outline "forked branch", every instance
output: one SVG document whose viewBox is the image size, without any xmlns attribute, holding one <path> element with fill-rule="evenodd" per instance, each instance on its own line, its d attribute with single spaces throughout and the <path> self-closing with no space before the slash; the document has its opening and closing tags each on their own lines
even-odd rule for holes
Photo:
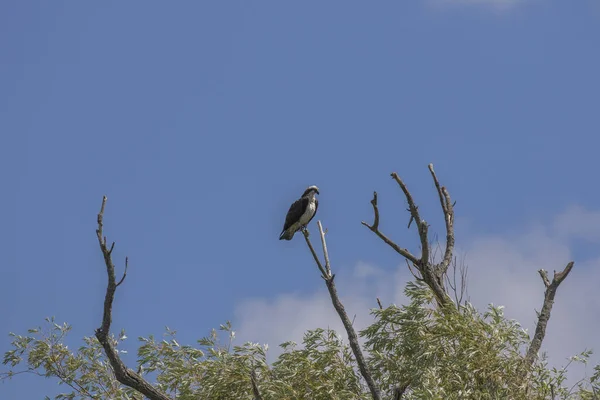
<svg viewBox="0 0 600 400">
<path fill-rule="evenodd" d="M 361 223 L 368 228 L 373 232 L 387 244 L 391 247 L 398 253 L 404 257 L 415 265 L 418 265 L 419 260 L 406 249 L 399 246 L 391 240 L 384 234 L 379 229 L 379 220 L 378 197 L 377 192 L 374 192 L 371 202 L 374 212 L 374 221 L 372 225 L 370 225 L 363 221 Z"/>
<path fill-rule="evenodd" d="M 555 272 L 552 281 L 550 281 L 546 271 L 542 269 L 538 271 L 546 288 L 544 298 L 542 309 L 539 315 L 535 333 L 525 357 L 525 366 L 529 369 L 535 361 L 544 339 L 547 326 L 557 290 L 559 286 L 566 278 L 572 269 L 575 262 L 570 261 L 562 272 Z"/>
<path fill-rule="evenodd" d="M 115 293 L 118 286 L 122 284 L 126 276 L 128 262 L 126 261 L 125 271 L 121 280 L 117 283 L 115 275 L 115 268 L 111 254 L 114 247 L 114 243 L 108 248 L 106 239 L 103 235 L 103 218 L 107 197 L 104 195 L 100 212 L 97 218 L 98 227 L 96 231 L 100 247 L 104 257 L 108 278 L 108 283 L 105 297 L 103 318 L 101 327 L 95 331 L 95 335 L 102 346 L 111 365 L 117 380 L 121 383 L 141 393 L 148 398 L 152 400 L 171 400 L 168 396 L 157 389 L 138 374 L 126 367 L 120 358 L 109 337 L 111 323 L 112 321 L 112 307 Z"/>
<path fill-rule="evenodd" d="M 322 244 L 325 262 L 325 268 L 324 268 L 311 243 L 309 238 L 309 234 L 308 230 L 303 230 L 304 237 L 326 284 L 328 290 L 334 307 L 340 318 L 348 335 L 349 343 L 358 365 L 361 374 L 365 380 L 371 393 L 373 400 L 381 400 L 380 393 L 371 375 L 359 344 L 357 335 L 341 301 L 340 300 L 334 282 L 335 274 L 332 274 L 330 265 L 328 252 L 325 238 L 325 234 L 320 221 L 317 221 Z"/>
<path fill-rule="evenodd" d="M 424 263 L 428 263 L 429 261 L 430 247 L 428 239 L 428 226 L 425 220 L 422 220 L 419 213 L 418 208 L 415 204 L 411 194 L 405 184 L 395 171 L 391 175 L 393 179 L 397 182 L 406 197 L 409 208 L 408 210 L 411 215 L 411 220 L 415 221 L 417 227 L 422 249 L 422 253 L 419 265 L 420 266 Z"/>
<path fill-rule="evenodd" d="M 428 234 L 429 225 L 420 215 L 419 210 L 407 186 L 397 173 L 393 171 L 391 175 L 403 192 L 408 204 L 408 210 L 410 214 L 409 229 L 413 220 L 417 228 L 422 250 L 421 256 L 419 259 L 407 250 L 402 248 L 382 233 L 379 227 L 380 221 L 380 216 L 378 205 L 377 193 L 375 192 L 371 202 L 374 212 L 374 222 L 370 225 L 363 221 L 362 224 L 366 226 L 388 245 L 407 260 L 411 272 L 415 278 L 424 280 L 432 290 L 439 305 L 444 305 L 452 302 L 445 288 L 444 277 L 452 260 L 455 240 L 454 235 L 454 211 L 450 196 L 446 188 L 441 186 L 433 168 L 433 164 L 428 165 L 439 197 L 446 224 L 446 245 L 444 257 L 440 263 L 435 264 L 430 260 L 431 250 Z M 411 264 L 420 272 L 421 279 L 412 271 Z"/>
</svg>

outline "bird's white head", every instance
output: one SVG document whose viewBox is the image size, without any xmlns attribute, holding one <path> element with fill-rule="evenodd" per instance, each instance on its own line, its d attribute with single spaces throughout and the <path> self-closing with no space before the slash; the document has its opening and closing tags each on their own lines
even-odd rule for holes
<svg viewBox="0 0 600 400">
<path fill-rule="evenodd" d="M 320 195 L 318 187 L 314 185 L 311 186 L 309 186 L 304 192 L 302 196 L 302 197 L 307 196 L 314 196 L 315 193 Z"/>
</svg>

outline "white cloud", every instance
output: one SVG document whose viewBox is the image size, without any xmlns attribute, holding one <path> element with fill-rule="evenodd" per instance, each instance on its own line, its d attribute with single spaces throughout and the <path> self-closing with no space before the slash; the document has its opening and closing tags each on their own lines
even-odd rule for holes
<svg viewBox="0 0 600 400">
<path fill-rule="evenodd" d="M 333 306 L 327 288 L 323 285 L 317 291 L 309 294 L 281 294 L 272 300 L 256 298 L 246 300 L 236 307 L 236 328 L 239 341 L 249 340 L 269 344 L 269 360 L 275 359 L 280 352 L 278 345 L 290 339 L 300 344 L 304 333 L 310 329 L 330 327 L 346 338 L 345 330 Z M 377 307 L 377 296 L 384 304 L 403 303 L 405 299 L 402 289 L 408 278 L 408 272 L 399 267 L 393 274 L 364 262 L 358 262 L 349 276 L 343 272 L 336 274 L 336 288 L 343 304 L 357 331 L 368 326 L 373 321 L 368 309 Z M 351 269 L 342 267 L 340 271 Z"/>
<path fill-rule="evenodd" d="M 562 367 L 566 362 L 566 358 L 595 345 L 597 353 L 592 358 L 593 364 L 600 362 L 600 348 L 596 339 L 600 326 L 600 295 L 597 288 L 600 277 L 600 252 L 591 260 L 574 259 L 569 246 L 569 241 L 585 239 L 600 243 L 600 212 L 592 212 L 579 207 L 570 207 L 546 226 L 532 226 L 519 235 L 509 237 L 496 235 L 460 241 L 457 255 L 466 254 L 466 262 L 469 266 L 468 291 L 471 301 L 481 310 L 491 303 L 505 306 L 505 316 L 518 320 L 533 336 L 536 320 L 535 310 L 540 310 L 545 289 L 537 271 L 542 268 L 548 271 L 551 279 L 554 270 L 562 270 L 571 259 L 575 261 L 574 269 L 558 290 L 542 351 L 548 351 L 551 364 Z M 303 333 L 309 329 L 331 327 L 346 337 L 345 331 L 331 303 L 327 290 L 324 285 L 313 293 L 303 294 L 282 294 L 273 299 L 248 299 L 237 307 L 235 324 L 240 339 L 269 343 L 271 360 L 279 353 L 278 345 L 288 339 L 301 343 Z M 338 291 L 351 318 L 356 314 L 354 325 L 359 331 L 372 321 L 368 310 L 377 306 L 376 297 L 380 297 L 384 305 L 405 303 L 403 288 L 410 275 L 404 262 L 399 262 L 395 269 L 375 267 L 359 261 L 349 275 L 347 266 L 335 266 L 339 273 L 336 277 Z M 574 376 L 581 375 L 582 369 L 573 369 Z"/>
<path fill-rule="evenodd" d="M 595 243 L 600 243 L 600 212 L 589 211 L 580 206 L 571 206 L 564 212 L 557 216 L 553 224 L 553 228 L 556 235 L 564 239 L 580 239 Z"/>
</svg>

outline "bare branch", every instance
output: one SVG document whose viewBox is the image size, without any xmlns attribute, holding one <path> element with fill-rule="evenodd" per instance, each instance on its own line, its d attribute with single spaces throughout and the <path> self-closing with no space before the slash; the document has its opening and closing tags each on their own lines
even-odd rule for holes
<svg viewBox="0 0 600 400">
<path fill-rule="evenodd" d="M 106 244 L 106 239 L 103 235 L 103 218 L 107 197 L 104 195 L 100 212 L 97 217 L 98 225 L 96 232 L 100 247 L 103 254 L 108 276 L 108 283 L 105 297 L 103 318 L 101 327 L 95 331 L 96 337 L 103 347 L 107 357 L 109 360 L 117 380 L 121 383 L 136 390 L 152 400 L 171 400 L 168 396 L 157 389 L 138 374 L 129 368 L 123 363 L 109 338 L 110 329 L 112 317 L 112 307 L 115 293 L 118 285 L 115 276 L 115 267 L 111 255 L 111 251 Z M 119 284 L 123 282 L 125 276 L 125 272 L 124 275 Z"/>
<path fill-rule="evenodd" d="M 374 212 L 374 221 L 372 225 L 370 225 L 363 221 L 361 223 L 368 228 L 373 232 L 387 244 L 391 247 L 398 253 L 410 261 L 414 264 L 418 264 L 419 260 L 406 249 L 402 249 L 379 230 L 379 213 L 377 199 L 377 192 L 374 192 L 374 196 L 371 202 Z"/>
<path fill-rule="evenodd" d="M 393 393 L 393 400 L 401 400 L 403 395 L 408 388 L 409 387 L 409 383 L 406 383 L 395 387 Z"/>
<path fill-rule="evenodd" d="M 447 203 L 445 202 L 445 198 L 443 194 L 441 186 L 437 177 L 434 171 L 433 165 L 431 162 L 428 166 L 428 168 L 431 174 L 438 193 L 440 202 L 441 204 L 442 210 L 446 213 L 448 212 Z"/>
<path fill-rule="evenodd" d="M 374 191 L 373 196 L 373 198 L 370 203 L 371 203 L 374 211 L 374 220 L 373 225 L 369 228 L 376 230 L 378 229 L 379 223 L 378 199 L 378 196 L 376 191 Z M 364 222 L 362 223 L 366 225 Z"/>
<path fill-rule="evenodd" d="M 414 218 L 411 214 L 409 221 L 408 226 L 407 224 L 407 229 L 410 229 L 410 227 L 414 219 Z M 410 211 L 409 209 L 408 211 Z"/>
<path fill-rule="evenodd" d="M 383 309 L 382 303 L 381 302 L 379 298 L 378 297 L 376 298 L 379 308 L 382 309 Z"/>
<path fill-rule="evenodd" d="M 444 256 L 441 262 L 436 265 L 432 252 L 428 237 L 429 224 L 421 218 L 418 207 L 406 185 L 396 172 L 391 173 L 392 178 L 396 181 L 403 192 L 407 201 L 411 218 L 409 222 L 409 228 L 413 220 L 417 226 L 422 251 L 421 258 L 416 258 L 407 249 L 402 249 L 380 232 L 378 227 L 379 223 L 379 215 L 376 192 L 371 202 L 375 213 L 375 222 L 371 225 L 361 222 L 380 237 L 386 243 L 409 261 L 422 274 L 420 279 L 413 270 L 410 263 L 408 265 L 411 272 L 416 279 L 425 281 L 434 293 L 437 303 L 441 306 L 453 302 L 446 290 L 444 279 L 452 259 L 454 249 L 453 208 L 449 194 L 445 188 L 441 187 L 433 169 L 433 165 L 429 163 L 429 168 L 435 183 L 446 222 L 446 247 Z"/>
<path fill-rule="evenodd" d="M 373 400 L 380 400 L 381 398 L 378 390 L 367 366 L 366 361 L 363 355 L 358 342 L 358 338 L 351 322 L 348 317 L 344 307 L 339 298 L 333 278 L 325 280 L 331 297 L 333 305 L 341 319 L 348 335 L 350 345 L 360 370 L 361 374 L 365 380 L 370 390 Z"/>
<path fill-rule="evenodd" d="M 257 381 L 256 373 L 254 368 L 252 368 L 250 372 L 251 377 L 251 381 L 254 398 L 253 400 L 263 400 L 263 399 L 258 388 Z"/>
<path fill-rule="evenodd" d="M 540 269 L 538 272 L 540 275 L 543 281 L 546 288 L 548 288 L 550 285 L 551 284 L 548 278 L 547 271 Z"/>
<path fill-rule="evenodd" d="M 125 262 L 125 267 L 123 275 L 119 282 L 118 282 L 116 286 L 118 287 L 119 286 L 122 284 L 126 277 L 128 268 L 128 257 L 126 257 Z"/>
<path fill-rule="evenodd" d="M 464 296 L 467 295 L 468 297 L 468 265 L 466 265 L 463 260 L 463 262 L 460 267 L 461 271 L 461 289 L 460 293 L 459 304 L 462 303 Z"/>
<path fill-rule="evenodd" d="M 347 333 L 350 346 L 352 350 L 360 371 L 370 390 L 373 400 L 382 400 L 379 391 L 371 375 L 359 344 L 357 335 L 345 309 L 339 298 L 334 281 L 335 275 L 330 273 L 330 270 L 326 271 L 323 268 L 321 263 L 318 258 L 310 241 L 308 232 L 306 229 L 304 236 L 314 258 L 325 280 L 333 305 L 343 324 Z M 317 222 L 323 245 L 324 256 L 326 260 L 326 265 L 329 265 L 329 259 L 323 229 L 320 221 Z M 376 206 L 376 200 L 374 206 Z"/>
<path fill-rule="evenodd" d="M 325 269 L 323 267 L 315 251 L 309 238 L 309 234 L 308 230 L 303 230 L 302 232 L 305 238 L 307 244 L 320 271 L 323 279 L 327 280 L 327 279 L 329 275 Z"/>
<path fill-rule="evenodd" d="M 568 275 L 573 268 L 574 262 L 570 261 L 562 272 L 554 272 L 554 276 L 552 282 L 550 282 L 545 271 L 541 269 L 539 272 L 546 287 L 542 309 L 539 315 L 535 333 L 524 360 L 526 368 L 529 369 L 535 361 L 544 339 L 546 330 L 557 289 L 562 282 Z"/>
<path fill-rule="evenodd" d="M 440 268 L 440 272 L 445 273 L 450 265 L 454 248 L 455 241 L 453 224 L 454 222 L 454 214 L 453 205 L 449 193 L 445 187 L 441 187 L 438 179 L 434 171 L 433 165 L 431 162 L 428 166 L 438 193 L 445 220 L 446 230 L 446 248 L 444 258 L 439 267 Z"/>
<path fill-rule="evenodd" d="M 419 213 L 418 208 L 415 204 L 411 194 L 405 184 L 401 179 L 395 171 L 391 175 L 394 180 L 398 183 L 404 193 L 408 203 L 409 207 L 409 211 L 417 226 L 418 231 L 421 243 L 422 250 L 421 263 L 418 265 L 421 266 L 429 262 L 429 258 L 430 248 L 428 238 L 428 226 L 426 221 L 422 220 Z"/>
<path fill-rule="evenodd" d="M 409 270 L 413 276 L 417 281 L 423 281 L 423 278 L 418 276 L 417 275 L 413 270 L 408 260 L 405 260 Z"/>
<path fill-rule="evenodd" d="M 444 275 L 446 279 L 447 284 L 450 288 L 454 294 L 454 300 L 456 304 L 457 309 L 460 309 L 460 306 L 466 293 L 467 285 L 467 277 L 468 267 L 463 260 L 459 265 L 455 256 L 452 261 L 452 268 L 453 274 L 451 281 L 447 274 Z M 460 279 L 460 288 L 458 282 L 457 278 Z M 461 275 L 458 278 L 457 275 Z"/>
<path fill-rule="evenodd" d="M 324 256 L 325 262 L 325 269 L 327 273 L 327 277 L 331 275 L 331 271 L 329 257 L 326 243 L 325 238 L 325 233 L 322 227 L 320 219 L 317 223 L 319 229 L 321 241 L 323 249 Z"/>
</svg>

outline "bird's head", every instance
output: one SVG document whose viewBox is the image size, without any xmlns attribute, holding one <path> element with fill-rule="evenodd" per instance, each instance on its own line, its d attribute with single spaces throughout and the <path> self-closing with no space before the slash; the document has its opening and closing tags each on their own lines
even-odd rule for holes
<svg viewBox="0 0 600 400">
<path fill-rule="evenodd" d="M 307 196 L 311 194 L 314 195 L 315 193 L 320 195 L 318 187 L 314 185 L 311 186 L 309 186 L 304 192 L 302 196 L 302 197 Z"/>
</svg>

